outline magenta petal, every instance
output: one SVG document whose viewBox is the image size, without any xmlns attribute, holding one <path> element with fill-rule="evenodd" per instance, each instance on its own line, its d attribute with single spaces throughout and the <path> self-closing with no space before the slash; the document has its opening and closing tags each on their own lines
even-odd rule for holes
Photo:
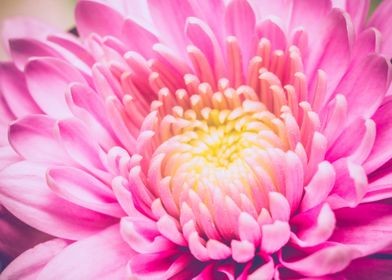
<svg viewBox="0 0 392 280">
<path fill-rule="evenodd" d="M 118 223 L 90 237 L 72 244 L 67 247 L 50 262 L 48 264 L 39 275 L 38 279 L 46 280 L 53 279 L 84 279 L 88 280 L 99 279 L 125 279 L 126 275 L 126 266 L 128 262 L 134 254 L 133 250 L 123 241 L 120 235 Z"/>
<path fill-rule="evenodd" d="M 3 279 L 15 279 L 36 280 L 39 275 L 44 267 L 57 255 L 67 246 L 69 242 L 59 239 L 55 239 L 42 243 L 29 250 L 26 251 L 17 258 L 1 273 L 0 278 Z"/>
<path fill-rule="evenodd" d="M 337 275 L 341 276 L 347 279 L 363 280 L 378 279 L 392 279 L 392 260 L 390 259 L 363 258 L 355 260 L 342 272 Z"/>
<path fill-rule="evenodd" d="M 392 220 L 392 206 L 388 204 L 381 204 L 373 203 L 371 204 L 363 204 L 354 208 L 348 208 L 340 209 L 335 211 L 337 226 L 331 238 L 332 241 L 344 243 L 359 250 L 364 255 L 372 254 L 380 251 L 392 245 L 392 231 L 390 227 Z"/>
<path fill-rule="evenodd" d="M 66 103 L 65 94 L 67 90 L 69 83 L 74 82 L 86 83 L 84 78 L 76 69 L 66 62 L 62 60 L 54 58 L 41 58 L 32 60 L 26 65 L 25 74 L 28 88 L 33 98 L 40 108 L 47 114 L 57 118 L 63 118 L 72 116 L 72 115 Z"/>
<path fill-rule="evenodd" d="M 95 33 L 102 36 L 108 35 L 112 35 L 117 37 L 121 37 L 121 33 L 122 25 L 124 20 L 122 16 L 119 12 L 107 5 L 101 2 L 88 0 L 82 0 L 78 2 L 75 12 L 75 17 L 77 24 L 77 29 L 81 36 L 86 37 L 91 33 Z"/>
<path fill-rule="evenodd" d="M 0 186 L 0 202 L 15 216 L 27 224 L 39 230 L 58 237 L 75 240 L 91 235 L 114 223 L 115 219 L 78 206 L 67 201 L 55 195 L 47 186 L 45 180 L 46 166 L 40 164 L 23 161 L 9 166 L 0 172 L 0 179 L 2 183 Z"/>
</svg>

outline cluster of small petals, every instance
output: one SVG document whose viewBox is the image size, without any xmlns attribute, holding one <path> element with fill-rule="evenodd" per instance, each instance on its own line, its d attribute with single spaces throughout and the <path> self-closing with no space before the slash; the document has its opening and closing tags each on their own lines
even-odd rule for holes
<svg viewBox="0 0 392 280">
<path fill-rule="evenodd" d="M 370 279 L 388 279 L 391 275 L 392 262 L 377 255 L 390 253 L 392 243 L 391 168 L 392 153 L 387 147 L 392 135 L 390 65 L 385 56 L 390 54 L 392 21 L 386 16 L 392 9 L 391 1 L 384 1 L 369 22 L 365 21 L 370 1 L 245 0 L 217 1 L 173 0 L 125 1 L 79 0 L 75 12 L 79 37 L 58 32 L 35 22 L 18 21 L 6 23 L 4 34 L 12 61 L 0 64 L 0 205 L 12 219 L 18 219 L 37 230 L 30 229 L 36 238 L 30 246 L 43 242 L 17 257 L 1 275 L 5 279 L 200 279 L 294 279 L 306 277 L 324 277 L 358 279 L 366 268 Z M 0 254 L 12 256 L 7 247 L 0 241 Z"/>
</svg>

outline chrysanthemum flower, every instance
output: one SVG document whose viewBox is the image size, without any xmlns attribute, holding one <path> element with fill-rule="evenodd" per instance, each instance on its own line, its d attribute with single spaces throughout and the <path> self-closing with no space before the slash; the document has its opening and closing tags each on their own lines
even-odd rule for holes
<svg viewBox="0 0 392 280">
<path fill-rule="evenodd" d="M 46 234 L 46 241 L 23 253 L 4 270 L 1 279 L 293 279 L 309 277 L 313 279 L 391 279 L 392 263 L 389 257 L 392 247 L 392 172 L 391 168 L 392 110 L 389 60 L 392 54 L 392 1 L 385 1 L 367 22 L 369 1 L 289 0 L 238 0 L 225 1 L 170 0 L 128 1 L 79 0 L 76 9 L 76 23 L 80 37 L 62 33 L 33 21 L 13 20 L 4 23 L 4 35 L 12 61 L 1 64 L 1 144 L 0 203 L 12 214 L 26 224 Z"/>
</svg>

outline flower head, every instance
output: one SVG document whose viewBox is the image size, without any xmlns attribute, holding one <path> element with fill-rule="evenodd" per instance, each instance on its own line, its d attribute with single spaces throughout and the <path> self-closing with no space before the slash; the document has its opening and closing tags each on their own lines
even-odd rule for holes
<svg viewBox="0 0 392 280">
<path fill-rule="evenodd" d="M 385 1 L 367 23 L 368 1 L 310 1 L 302 0 L 256 1 L 236 0 L 228 1 L 114 1 L 80 0 L 76 8 L 76 20 L 80 38 L 55 31 L 35 22 L 13 21 L 6 23 L 5 33 L 12 61 L 1 64 L 2 98 L 2 137 L 4 162 L 0 176 L 0 203 L 22 222 L 54 237 L 21 255 L 3 272 L 4 278 L 117 279 L 288 279 L 306 277 L 359 277 L 363 268 L 371 270 L 371 277 L 388 277 L 391 261 L 376 257 L 390 251 L 392 243 L 390 193 L 390 161 L 392 154 L 387 148 L 391 133 L 390 66 L 386 58 L 390 54 L 392 21 L 386 16 L 392 8 L 391 2 Z"/>
</svg>

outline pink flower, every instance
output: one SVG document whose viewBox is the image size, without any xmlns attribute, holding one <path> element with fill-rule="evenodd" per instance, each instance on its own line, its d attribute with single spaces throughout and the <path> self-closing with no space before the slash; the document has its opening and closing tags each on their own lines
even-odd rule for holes
<svg viewBox="0 0 392 280">
<path fill-rule="evenodd" d="M 384 1 L 370 20 L 365 22 L 370 1 L 246 0 L 219 1 L 175 0 L 124 1 L 80 0 L 75 11 L 80 38 L 54 30 L 34 21 L 14 20 L 5 23 L 4 34 L 12 61 L 1 64 L 1 147 L 0 203 L 12 214 L 26 224 L 49 235 L 50 240 L 22 253 L 2 272 L 1 279 L 294 279 L 307 277 L 321 279 L 390 279 L 392 271 L 390 256 L 392 245 L 392 192 L 391 171 L 392 107 L 389 60 L 392 55 L 392 1 Z"/>
</svg>

